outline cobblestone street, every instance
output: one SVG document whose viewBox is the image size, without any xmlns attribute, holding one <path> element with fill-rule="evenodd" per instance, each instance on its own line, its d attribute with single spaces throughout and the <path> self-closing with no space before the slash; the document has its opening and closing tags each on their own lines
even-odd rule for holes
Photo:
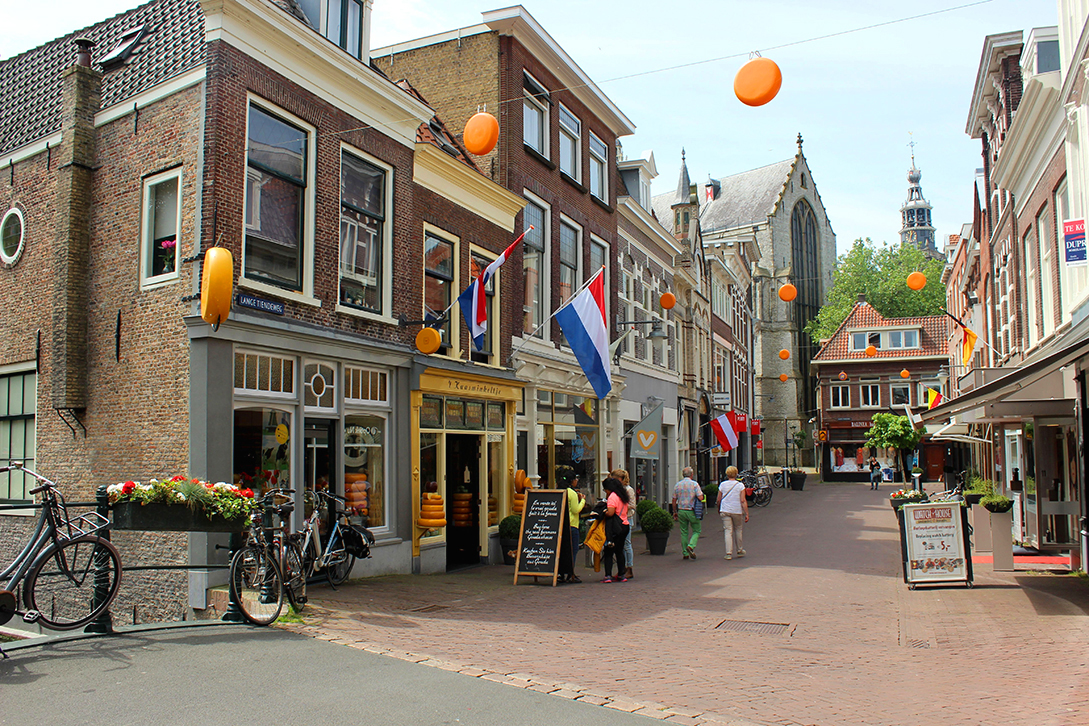
<svg viewBox="0 0 1089 726">
<path fill-rule="evenodd" d="M 439 576 L 366 578 L 335 591 L 315 586 L 299 632 L 472 675 L 681 723 L 838 724 L 901 724 L 938 721 L 944 724 L 1089 724 L 1089 584 L 1073 576 L 1042 572 L 991 573 L 989 565 L 977 566 L 974 585 L 929 586 L 910 591 L 902 581 L 896 520 L 884 492 L 873 492 L 865 485 L 812 484 L 804 492 L 777 490 L 771 506 L 755 510 L 745 530 L 746 558 L 724 561 L 721 523 L 712 515 L 705 519 L 696 561 L 682 561 L 676 527 L 665 557 L 643 555 L 643 535 L 636 534 L 635 580 L 604 586 L 590 569 L 581 573 L 585 584 L 552 588 L 523 581 L 512 587 L 512 567 L 492 566 Z"/>
</svg>

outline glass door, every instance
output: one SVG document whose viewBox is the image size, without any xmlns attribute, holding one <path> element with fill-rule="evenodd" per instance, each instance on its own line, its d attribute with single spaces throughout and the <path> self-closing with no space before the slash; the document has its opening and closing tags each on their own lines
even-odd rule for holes
<svg viewBox="0 0 1089 726">
<path fill-rule="evenodd" d="M 334 464 L 335 456 L 334 438 L 335 422 L 330 420 L 306 418 L 304 427 L 303 497 L 304 507 L 304 517 L 309 517 L 313 510 L 319 503 L 315 491 L 337 493 Z M 324 533 L 328 527 L 327 513 L 323 512 L 320 516 L 320 531 Z"/>
</svg>

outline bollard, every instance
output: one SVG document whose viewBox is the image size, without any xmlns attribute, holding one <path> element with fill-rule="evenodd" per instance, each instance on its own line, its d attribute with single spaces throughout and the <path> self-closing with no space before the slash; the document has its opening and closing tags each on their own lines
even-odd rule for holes
<svg viewBox="0 0 1089 726">
<path fill-rule="evenodd" d="M 230 581 L 230 568 L 228 568 L 229 577 L 228 590 L 228 607 L 221 618 L 222 622 L 241 623 L 247 622 L 237 601 L 234 589 Z M 231 533 L 230 540 L 230 550 L 228 558 L 229 563 L 233 561 L 235 554 L 241 547 L 241 533 Z"/>
<path fill-rule="evenodd" d="M 104 557 L 96 563 L 95 582 L 92 598 L 92 609 L 96 608 L 102 602 L 106 599 L 109 591 L 109 574 Z M 84 632 L 91 634 L 113 634 L 111 610 L 107 607 L 98 617 L 85 628 Z M 110 508 L 106 485 L 100 485 L 96 491 L 96 512 L 109 520 L 110 514 Z M 102 539 L 110 540 L 110 529 L 107 527 L 99 531 L 99 535 Z"/>
</svg>

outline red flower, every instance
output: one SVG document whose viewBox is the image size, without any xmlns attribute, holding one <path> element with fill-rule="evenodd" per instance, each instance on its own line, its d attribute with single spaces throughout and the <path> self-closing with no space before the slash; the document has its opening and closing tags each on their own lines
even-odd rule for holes
<svg viewBox="0 0 1089 726">
<path fill-rule="evenodd" d="M 254 498 L 254 493 L 251 489 L 247 488 L 240 491 L 241 495 L 246 498 Z"/>
<path fill-rule="evenodd" d="M 135 483 L 131 481 L 128 481 L 123 484 L 122 489 L 122 493 L 127 495 L 132 493 L 136 487 Z"/>
<path fill-rule="evenodd" d="M 170 481 L 178 482 L 179 481 L 185 481 L 186 479 L 187 478 L 181 475 L 177 475 L 173 477 L 172 477 Z"/>
<path fill-rule="evenodd" d="M 204 486 L 208 489 L 212 489 L 214 488 L 214 484 L 210 483 L 205 483 Z"/>
</svg>

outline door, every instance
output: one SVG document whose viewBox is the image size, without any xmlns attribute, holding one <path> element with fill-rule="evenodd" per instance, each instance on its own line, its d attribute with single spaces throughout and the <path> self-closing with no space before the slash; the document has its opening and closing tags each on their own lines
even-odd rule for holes
<svg viewBox="0 0 1089 726">
<path fill-rule="evenodd" d="M 944 480 L 945 452 L 944 446 L 928 445 L 924 447 L 925 457 L 925 472 L 926 480 L 932 482 L 941 482 Z"/>
<path fill-rule="evenodd" d="M 447 570 L 480 564 L 481 560 L 480 529 L 480 506 L 481 436 L 470 434 L 446 434 L 446 445 Z"/>
<path fill-rule="evenodd" d="M 304 424 L 303 503 L 303 516 L 308 518 L 316 502 L 315 490 L 337 493 L 335 470 L 336 451 L 335 438 L 336 422 L 331 420 L 307 418 Z M 327 526 L 323 516 L 323 520 L 319 526 L 323 532 Z"/>
</svg>

